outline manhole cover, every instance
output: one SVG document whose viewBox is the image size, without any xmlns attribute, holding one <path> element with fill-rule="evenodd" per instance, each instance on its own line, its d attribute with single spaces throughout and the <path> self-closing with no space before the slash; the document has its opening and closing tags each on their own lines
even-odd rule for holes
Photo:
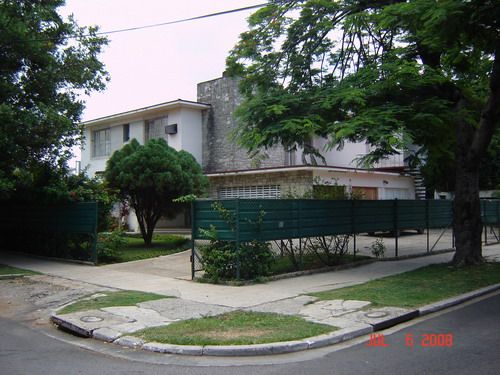
<svg viewBox="0 0 500 375">
<path fill-rule="evenodd" d="M 83 322 L 90 323 L 94 323 L 103 321 L 104 319 L 100 317 L 90 316 L 84 316 L 79 319 Z"/>
<path fill-rule="evenodd" d="M 369 318 L 382 318 L 388 316 L 389 314 L 388 312 L 380 311 L 374 311 L 372 312 L 366 313 L 365 316 Z"/>
</svg>

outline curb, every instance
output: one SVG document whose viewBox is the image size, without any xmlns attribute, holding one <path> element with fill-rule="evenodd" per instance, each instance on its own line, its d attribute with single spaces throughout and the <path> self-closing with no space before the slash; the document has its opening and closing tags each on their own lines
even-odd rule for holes
<svg viewBox="0 0 500 375">
<path fill-rule="evenodd" d="M 79 336 L 90 337 L 103 341 L 110 342 L 125 347 L 160 353 L 197 356 L 258 356 L 290 353 L 330 346 L 394 326 L 398 324 L 460 304 L 495 291 L 500 290 L 500 284 L 496 284 L 451 298 L 427 305 L 394 318 L 390 318 L 373 324 L 359 324 L 350 328 L 339 329 L 331 333 L 294 341 L 249 345 L 216 346 L 212 345 L 200 346 L 167 344 L 152 342 L 145 342 L 137 337 L 129 336 L 118 337 L 119 333 L 108 328 L 102 328 L 94 330 L 84 329 L 66 321 L 61 316 L 54 314 L 50 317 L 52 322 L 63 329 Z"/>
<path fill-rule="evenodd" d="M 7 280 L 21 278 L 25 277 L 25 275 L 23 274 L 8 274 L 4 275 L 0 275 L 0 280 Z"/>
</svg>

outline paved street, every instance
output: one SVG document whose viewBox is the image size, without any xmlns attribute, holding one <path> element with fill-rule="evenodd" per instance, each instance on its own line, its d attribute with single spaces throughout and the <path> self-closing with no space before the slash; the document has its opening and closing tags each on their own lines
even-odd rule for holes
<svg viewBox="0 0 500 375">
<path fill-rule="evenodd" d="M 500 293 L 481 300 L 425 319 L 420 319 L 398 331 L 394 329 L 383 332 L 386 347 L 370 347 L 366 345 L 369 337 L 359 338 L 360 343 L 343 349 L 333 348 L 294 354 L 269 357 L 234 359 L 206 358 L 189 358 L 147 353 L 123 349 L 89 340 L 67 337 L 62 333 L 54 332 L 48 327 L 34 328 L 19 323 L 16 318 L 0 318 L 0 373 L 11 375 L 35 374 L 39 375 L 96 374 L 257 374 L 284 374 L 291 375 L 314 374 L 455 374 L 498 374 L 500 370 Z M 453 336 L 452 347 L 422 347 L 423 334 L 448 334 Z M 410 333 L 414 339 L 414 347 L 408 347 L 405 341 Z M 50 337 L 43 333 L 54 335 L 59 338 Z"/>
</svg>

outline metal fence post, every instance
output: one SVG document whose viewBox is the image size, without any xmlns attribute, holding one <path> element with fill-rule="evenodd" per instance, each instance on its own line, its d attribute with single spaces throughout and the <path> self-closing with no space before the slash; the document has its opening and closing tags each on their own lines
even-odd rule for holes
<svg viewBox="0 0 500 375">
<path fill-rule="evenodd" d="M 235 231 L 236 229 L 235 238 L 235 249 L 237 257 L 237 262 L 236 277 L 238 281 L 240 278 L 241 272 L 240 245 L 240 202 L 239 198 L 236 198 L 235 221 L 236 219 L 235 226 Z"/>
<path fill-rule="evenodd" d="M 429 221 L 429 201 L 430 200 L 426 199 L 426 235 L 427 249 L 427 253 L 429 253 L 429 244 L 430 240 L 429 235 L 429 228 L 430 224 Z"/>
<path fill-rule="evenodd" d="M 96 266 L 98 263 L 97 242 L 98 238 L 98 229 L 97 231 L 98 225 L 98 210 L 99 210 L 97 201 L 94 203 L 95 211 L 95 222 L 93 234 L 92 247 L 92 261 Z"/>
<path fill-rule="evenodd" d="M 356 239 L 355 222 L 354 218 L 355 206 L 355 200 L 351 198 L 351 233 L 353 237 L 353 256 L 356 257 Z"/>
<path fill-rule="evenodd" d="M 196 211 L 194 206 L 195 206 L 196 201 L 192 201 L 191 204 L 191 260 L 191 272 L 192 280 L 194 280 L 195 276 L 195 261 L 196 257 L 195 242 L 195 221 L 196 223 L 195 213 Z"/>
<path fill-rule="evenodd" d="M 395 243 L 395 257 L 398 257 L 398 244 L 399 232 L 398 213 L 398 198 L 394 199 L 394 223 Z"/>
</svg>

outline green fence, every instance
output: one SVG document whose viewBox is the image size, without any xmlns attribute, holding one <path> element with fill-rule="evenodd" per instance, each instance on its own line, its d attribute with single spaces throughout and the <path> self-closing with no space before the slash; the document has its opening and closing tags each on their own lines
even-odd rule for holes
<svg viewBox="0 0 500 375">
<path fill-rule="evenodd" d="M 422 228 L 441 228 L 450 225 L 452 221 L 452 202 L 443 200 L 384 200 L 374 201 L 352 200 L 307 200 L 236 199 L 219 201 L 234 220 L 225 220 L 212 206 L 215 200 L 200 200 L 193 203 L 193 218 L 192 227 L 194 239 L 203 239 L 203 229 L 208 229 L 212 226 L 216 227 L 218 239 L 243 242 L 254 239 L 263 241 L 317 236 L 382 231 L 393 231 Z M 488 208 L 488 221 L 498 220 L 498 202 L 483 202 L 483 206 Z M 261 217 L 261 222 L 257 223 Z"/>
<path fill-rule="evenodd" d="M 285 199 L 281 200 L 267 199 L 232 199 L 228 200 L 199 200 L 192 203 L 193 268 L 197 261 L 201 262 L 194 248 L 194 239 L 208 239 L 204 230 L 208 230 L 213 226 L 216 230 L 217 238 L 221 240 L 234 241 L 238 243 L 254 240 L 266 241 L 299 238 L 386 231 L 395 233 L 395 255 L 398 256 L 398 235 L 401 231 L 409 229 L 423 230 L 427 229 L 442 228 L 451 228 L 453 219 L 453 202 L 448 200 L 381 200 L 377 201 L 359 200 L 336 200 Z M 481 205 L 484 225 L 500 225 L 500 200 L 482 200 Z M 225 209 L 223 214 L 212 206 L 216 201 Z M 429 251 L 429 238 L 427 238 L 427 251 Z"/>
<path fill-rule="evenodd" d="M 28 252 L 38 255 L 85 261 L 96 263 L 97 259 L 96 249 L 97 231 L 97 220 L 98 206 L 96 202 L 81 202 L 62 206 L 4 205 L 0 219 L 0 242 L 4 250 Z"/>
</svg>

